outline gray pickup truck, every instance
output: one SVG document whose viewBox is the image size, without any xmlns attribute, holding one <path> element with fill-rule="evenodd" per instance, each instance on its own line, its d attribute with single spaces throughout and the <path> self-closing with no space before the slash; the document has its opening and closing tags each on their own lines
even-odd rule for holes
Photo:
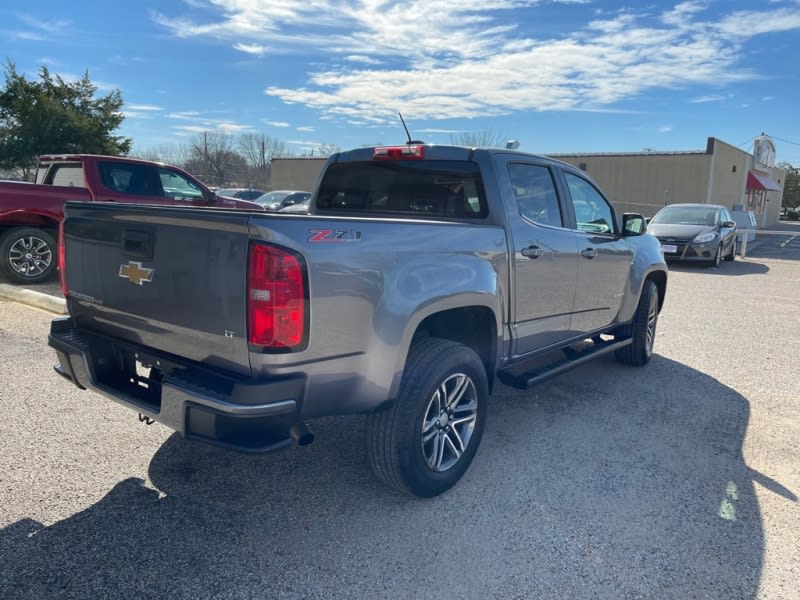
<svg viewBox="0 0 800 600">
<path fill-rule="evenodd" d="M 358 149 L 331 155 L 322 172 L 307 215 L 286 215 L 231 209 L 68 203 L 58 259 L 70 317 L 53 321 L 49 342 L 59 357 L 56 371 L 82 388 L 92 389 L 138 412 L 141 421 L 162 423 L 189 438 L 248 453 L 268 452 L 314 440 L 307 422 L 319 416 L 367 413 L 367 452 L 376 475 L 392 487 L 419 496 L 435 496 L 454 486 L 472 461 L 484 432 L 489 394 L 497 381 L 524 388 L 610 351 L 623 363 L 643 366 L 651 357 L 657 319 L 666 292 L 667 270 L 657 239 L 647 233 L 642 215 L 619 215 L 587 175 L 567 164 L 518 151 L 410 144 Z"/>
</svg>

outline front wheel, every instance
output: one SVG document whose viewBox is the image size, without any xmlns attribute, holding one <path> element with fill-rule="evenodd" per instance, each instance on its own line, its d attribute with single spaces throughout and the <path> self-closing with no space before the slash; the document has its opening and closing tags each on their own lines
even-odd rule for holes
<svg viewBox="0 0 800 600">
<path fill-rule="evenodd" d="M 395 403 L 389 409 L 370 414 L 367 421 L 368 457 L 376 477 L 395 489 L 420 497 L 431 497 L 441 494 L 457 483 L 469 466 L 476 453 L 482 437 L 487 413 L 488 387 L 486 371 L 479 357 L 472 349 L 454 342 L 437 338 L 425 338 L 412 345 Z"/>
<path fill-rule="evenodd" d="M 735 261 L 736 256 L 737 252 L 737 240 L 735 237 L 732 243 L 730 254 L 726 256 L 725 260 L 731 262 Z"/>
<path fill-rule="evenodd" d="M 633 320 L 630 324 L 624 327 L 621 335 L 632 337 L 632 343 L 616 351 L 615 355 L 618 361 L 628 365 L 641 366 L 647 363 L 652 355 L 659 309 L 658 308 L 659 299 L 657 287 L 654 282 L 649 280 L 645 282 Z"/>
<path fill-rule="evenodd" d="M 714 257 L 708 262 L 708 266 L 716 268 L 720 267 L 722 256 L 722 243 L 720 243 L 717 248 Z"/>
<path fill-rule="evenodd" d="M 55 239 L 44 230 L 30 227 L 18 227 L 7 232 L 0 243 L 0 266 L 13 282 L 25 284 L 38 283 L 51 277 L 56 272 L 57 258 L 57 249 Z"/>
</svg>

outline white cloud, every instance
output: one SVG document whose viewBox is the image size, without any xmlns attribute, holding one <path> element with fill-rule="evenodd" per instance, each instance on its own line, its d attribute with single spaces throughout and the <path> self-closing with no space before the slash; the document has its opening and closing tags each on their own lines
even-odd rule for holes
<svg viewBox="0 0 800 600">
<path fill-rule="evenodd" d="M 659 126 L 658 131 L 661 133 L 668 133 L 672 131 L 674 126 L 670 125 L 665 125 L 660 127 Z"/>
<path fill-rule="evenodd" d="M 689 102 L 694 104 L 701 103 L 715 102 L 724 100 L 729 97 L 725 95 L 705 95 L 707 96 L 702 96 L 694 98 L 689 100 Z"/>
<path fill-rule="evenodd" d="M 227 134 L 235 134 L 250 131 L 252 131 L 252 127 L 245 125 L 222 121 L 224 122 L 211 123 L 199 125 L 181 125 L 173 127 L 174 130 L 179 132 L 194 133 L 202 133 L 212 131 L 218 131 Z"/>
<path fill-rule="evenodd" d="M 272 85 L 264 91 L 287 104 L 298 104 L 318 110 L 321 117 L 372 124 L 394 121 L 398 109 L 417 118 L 438 119 L 501 115 L 517 111 L 580 110 L 598 111 L 613 110 L 615 104 L 650 90 L 724 85 L 757 78 L 758 74 L 741 66 L 744 43 L 759 34 L 800 29 L 800 10 L 796 7 L 771 7 L 718 14 L 723 4 L 694 0 L 680 2 L 656 14 L 650 6 L 603 14 L 573 32 L 551 37 L 534 37 L 520 24 L 531 23 L 542 0 L 479 0 L 470 4 L 441 0 L 408 0 L 398 3 L 376 0 L 210 0 L 203 19 L 152 13 L 153 20 L 180 38 L 201 37 L 236 42 L 236 49 L 256 55 L 267 44 L 282 51 L 329 56 L 329 62 L 310 73 L 302 86 Z M 722 100 L 726 96 L 699 96 L 694 103 Z M 563 0 L 561 4 L 579 4 L 584 0 Z"/>
<path fill-rule="evenodd" d="M 196 120 L 200 119 L 201 112 L 195 111 L 182 111 L 180 112 L 168 113 L 167 117 L 172 119 L 187 120 Z"/>
<path fill-rule="evenodd" d="M 137 111 L 146 111 L 150 112 L 163 111 L 163 108 L 155 105 L 147 104 L 128 104 L 127 107 L 132 110 Z"/>
<path fill-rule="evenodd" d="M 252 131 L 253 129 L 250 125 L 246 125 L 225 121 L 216 123 L 216 129 L 220 130 L 225 133 L 230 134 L 242 133 L 243 132 Z"/>
<path fill-rule="evenodd" d="M 366 64 L 375 65 L 381 64 L 381 61 L 373 57 L 368 56 L 364 55 L 349 55 L 344 57 L 344 59 L 350 62 Z"/>
<path fill-rule="evenodd" d="M 774 100 L 775 99 L 774 96 L 765 96 L 760 99 L 765 102 Z"/>
<path fill-rule="evenodd" d="M 314 132 L 315 128 L 311 126 L 301 126 L 296 128 L 297 131 L 302 132 Z"/>
<path fill-rule="evenodd" d="M 249 54 L 255 55 L 261 57 L 268 51 L 268 47 L 258 44 L 249 44 L 239 43 L 233 46 L 236 50 Z"/>
<path fill-rule="evenodd" d="M 285 128 L 290 127 L 290 124 L 288 122 L 278 121 L 272 121 L 264 119 L 262 119 L 262 122 L 266 124 L 274 127 Z"/>
</svg>

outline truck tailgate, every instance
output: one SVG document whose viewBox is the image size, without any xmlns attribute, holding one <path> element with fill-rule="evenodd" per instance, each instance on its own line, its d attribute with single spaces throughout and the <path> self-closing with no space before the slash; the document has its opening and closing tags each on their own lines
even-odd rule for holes
<svg viewBox="0 0 800 600">
<path fill-rule="evenodd" d="M 234 372 L 249 375 L 250 366 L 247 336 L 246 291 L 249 213 L 245 211 L 157 207 L 96 203 L 68 203 L 66 208 L 65 235 L 65 257 L 69 312 L 79 326 L 142 346 L 157 348 L 161 351 Z"/>
</svg>

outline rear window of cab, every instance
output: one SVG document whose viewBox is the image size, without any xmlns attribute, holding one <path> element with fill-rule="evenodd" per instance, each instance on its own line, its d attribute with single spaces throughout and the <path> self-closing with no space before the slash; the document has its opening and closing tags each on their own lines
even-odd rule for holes
<svg viewBox="0 0 800 600">
<path fill-rule="evenodd" d="M 317 211 L 329 213 L 365 213 L 373 215 L 400 216 L 404 218 L 424 218 L 447 217 L 463 219 L 483 219 L 488 213 L 487 204 L 479 167 L 474 162 L 425 160 L 421 161 L 389 161 L 332 163 L 328 167 L 319 186 L 316 202 Z"/>
</svg>

